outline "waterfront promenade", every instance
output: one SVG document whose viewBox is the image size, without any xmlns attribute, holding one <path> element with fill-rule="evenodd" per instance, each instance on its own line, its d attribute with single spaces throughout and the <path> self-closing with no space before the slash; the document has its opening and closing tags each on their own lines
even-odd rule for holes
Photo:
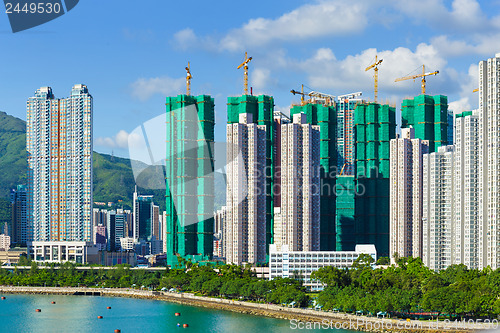
<svg viewBox="0 0 500 333">
<path fill-rule="evenodd" d="M 497 327 L 482 323 L 459 323 L 454 322 L 418 321 L 414 320 L 406 321 L 399 319 L 379 318 L 340 313 L 317 311 L 310 309 L 283 307 L 278 305 L 246 302 L 220 298 L 198 296 L 188 293 L 167 292 L 119 288 L 87 288 L 65 287 L 50 287 L 0 286 L 0 293 L 45 294 L 125 297 L 151 299 L 236 312 L 277 318 L 281 319 L 290 320 L 295 323 L 320 323 L 324 326 L 359 330 L 367 332 L 415 332 L 433 332 L 470 332 Z"/>
</svg>

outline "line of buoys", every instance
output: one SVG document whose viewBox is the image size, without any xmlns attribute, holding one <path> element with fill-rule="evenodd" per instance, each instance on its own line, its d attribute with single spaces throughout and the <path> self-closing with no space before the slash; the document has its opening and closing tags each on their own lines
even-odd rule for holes
<svg viewBox="0 0 500 333">
<path fill-rule="evenodd" d="M 109 307 L 108 305 L 107 309 L 111 309 L 110 305 Z"/>
<path fill-rule="evenodd" d="M 183 328 L 187 328 L 190 326 L 187 324 L 183 324 Z"/>
<path fill-rule="evenodd" d="M 41 312 L 41 309 L 37 309 L 34 311 L 38 312 Z"/>
<path fill-rule="evenodd" d="M 97 319 L 103 319 L 103 316 L 98 316 Z"/>
</svg>

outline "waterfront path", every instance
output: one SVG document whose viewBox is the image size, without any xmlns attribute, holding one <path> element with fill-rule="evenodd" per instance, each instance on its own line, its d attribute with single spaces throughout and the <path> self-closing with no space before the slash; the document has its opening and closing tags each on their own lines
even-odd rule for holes
<svg viewBox="0 0 500 333">
<path fill-rule="evenodd" d="M 290 320 L 292 327 L 301 328 L 316 323 L 322 327 L 331 329 L 340 328 L 358 330 L 368 332 L 399 332 L 403 333 L 436 332 L 470 332 L 499 327 L 497 320 L 490 324 L 471 322 L 418 321 L 414 320 L 408 321 L 397 319 L 371 317 L 340 313 L 317 311 L 310 309 L 284 307 L 272 304 L 255 303 L 218 298 L 198 296 L 188 293 L 162 292 L 145 290 L 118 288 L 88 288 L 66 287 L 50 287 L 0 286 L 0 294 L 9 293 L 36 294 L 83 295 L 118 297 L 128 297 L 160 300 L 184 304 L 258 315 Z"/>
</svg>

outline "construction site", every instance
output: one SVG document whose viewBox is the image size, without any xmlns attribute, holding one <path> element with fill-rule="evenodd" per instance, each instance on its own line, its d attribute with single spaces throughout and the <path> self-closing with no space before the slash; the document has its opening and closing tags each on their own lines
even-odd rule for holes
<svg viewBox="0 0 500 333">
<path fill-rule="evenodd" d="M 291 105 L 288 120 L 286 114 L 280 113 L 279 121 L 275 116 L 274 97 L 267 95 L 254 96 L 248 85 L 249 62 L 253 59 L 246 54 L 244 60 L 236 69 L 243 69 L 244 88 L 242 96 L 227 97 L 227 124 L 238 123 L 240 114 L 250 114 L 256 124 L 265 126 L 266 132 L 266 227 L 266 247 L 274 243 L 275 220 L 281 222 L 280 216 L 287 213 L 274 208 L 279 207 L 280 197 L 272 189 L 281 182 L 278 172 L 280 162 L 277 150 L 280 138 L 275 122 L 290 121 L 295 114 L 304 113 L 308 124 L 320 126 L 320 250 L 325 251 L 354 251 L 356 244 L 375 244 L 378 257 L 389 257 L 389 206 L 390 140 L 396 138 L 396 105 L 378 103 L 378 72 L 383 60 L 377 57 L 364 71 L 373 71 L 374 85 L 374 101 L 363 99 L 361 91 L 337 96 L 315 91 L 304 91 L 304 85 L 298 90 L 291 90 L 291 94 L 300 96 L 300 102 Z M 213 213 L 214 181 L 208 175 L 214 172 L 213 147 L 215 118 L 214 99 L 208 95 L 191 96 L 191 73 L 189 63 L 186 69 L 186 94 L 166 98 L 166 113 L 171 113 L 175 109 L 193 106 L 196 110 L 202 129 L 189 128 L 189 119 L 167 118 L 167 179 L 183 178 L 184 186 L 167 186 L 166 192 L 167 210 L 167 250 L 169 264 L 176 264 L 179 256 L 194 261 L 207 262 L 212 259 L 213 219 L 197 220 L 189 215 L 204 216 Z M 420 79 L 422 93 L 416 97 L 404 99 L 401 106 L 401 128 L 413 127 L 417 138 L 430 141 L 430 152 L 450 142 L 450 121 L 447 97 L 442 95 L 431 96 L 426 94 L 426 77 L 437 75 L 439 71 L 427 72 L 422 65 L 422 73 L 398 78 L 394 82 Z M 189 141 L 205 141 L 209 149 L 184 149 Z M 193 224 L 185 223 L 189 220 L 196 220 Z"/>
</svg>

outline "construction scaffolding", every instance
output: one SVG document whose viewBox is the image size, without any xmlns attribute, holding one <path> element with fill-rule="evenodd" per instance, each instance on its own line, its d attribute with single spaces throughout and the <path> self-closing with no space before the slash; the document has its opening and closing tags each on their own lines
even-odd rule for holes
<svg viewBox="0 0 500 333">
<path fill-rule="evenodd" d="M 336 251 L 354 251 L 356 243 L 355 232 L 355 180 L 354 176 L 338 176 L 336 180 L 336 224 Z"/>
<path fill-rule="evenodd" d="M 431 96 L 422 94 L 411 99 L 404 99 L 401 108 L 402 112 L 401 117 L 402 128 L 414 127 L 415 131 L 415 137 L 422 140 L 429 140 L 429 153 L 436 152 L 439 147 L 452 143 L 448 143 L 448 130 L 449 122 L 447 97 L 442 95 Z"/>
<path fill-rule="evenodd" d="M 356 186 L 355 201 L 355 232 L 356 244 L 375 244 L 378 256 L 389 256 L 389 186 L 390 164 L 390 140 L 395 138 L 396 134 L 395 107 L 373 103 L 364 103 L 357 106 L 354 117 L 356 142 L 355 159 L 355 182 Z"/>
<path fill-rule="evenodd" d="M 178 256 L 196 262 L 210 260 L 213 252 L 213 220 L 214 198 L 214 125 L 215 121 L 214 112 L 214 99 L 207 95 L 194 96 L 180 95 L 178 97 L 166 97 L 166 231 L 167 263 L 174 266 L 178 264 Z"/>
</svg>

